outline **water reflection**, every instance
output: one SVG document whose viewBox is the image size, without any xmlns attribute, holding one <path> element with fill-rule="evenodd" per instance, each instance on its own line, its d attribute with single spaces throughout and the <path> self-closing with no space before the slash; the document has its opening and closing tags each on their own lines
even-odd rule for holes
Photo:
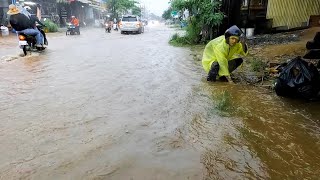
<svg viewBox="0 0 320 180">
<path fill-rule="evenodd" d="M 279 178 L 283 179 L 292 178 L 316 178 L 320 173 L 319 164 L 320 160 L 319 131 L 318 120 L 320 117 L 316 110 L 319 106 L 319 103 L 309 103 L 284 99 L 276 96 L 269 90 L 252 88 L 247 86 L 205 83 L 202 88 L 193 90 L 203 102 L 212 102 L 210 103 L 203 103 L 203 114 L 192 119 L 187 130 L 188 134 L 192 134 L 197 137 L 201 144 L 205 149 L 202 161 L 207 170 L 209 178 L 217 177 L 237 179 L 240 178 Z M 224 91 L 230 94 L 228 101 L 230 107 L 226 109 L 217 108 L 223 99 L 216 98 L 224 95 Z M 221 137 L 215 139 L 207 137 L 213 137 L 217 135 Z M 214 112 L 212 114 L 204 112 Z"/>
</svg>

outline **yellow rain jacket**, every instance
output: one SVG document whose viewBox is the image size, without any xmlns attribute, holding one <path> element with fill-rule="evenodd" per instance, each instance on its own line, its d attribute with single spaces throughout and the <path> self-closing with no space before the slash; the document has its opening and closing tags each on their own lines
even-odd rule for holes
<svg viewBox="0 0 320 180">
<path fill-rule="evenodd" d="M 228 61 L 241 57 L 238 55 L 246 56 L 248 52 L 248 50 L 246 54 L 244 51 L 241 43 L 238 43 L 232 47 L 230 47 L 230 45 L 226 43 L 226 40 L 224 35 L 222 35 L 212 40 L 207 44 L 203 53 L 202 62 L 203 67 L 206 72 L 208 73 L 210 69 L 213 62 L 218 62 L 219 66 L 219 76 L 230 76 L 230 73 L 228 67 Z"/>
</svg>

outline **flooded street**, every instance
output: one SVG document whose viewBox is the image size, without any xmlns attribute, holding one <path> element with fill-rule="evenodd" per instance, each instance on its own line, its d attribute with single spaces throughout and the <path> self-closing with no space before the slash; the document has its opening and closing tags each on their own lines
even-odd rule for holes
<svg viewBox="0 0 320 180">
<path fill-rule="evenodd" d="M 80 36 L 67 36 L 63 33 L 48 34 L 49 46 L 44 53 L 33 53 L 25 57 L 18 56 L 20 52 L 15 42 L 8 44 L 0 43 L 0 179 L 138 179 L 182 179 L 318 179 L 320 175 L 320 103 L 309 103 L 281 98 L 271 91 L 250 86 L 238 85 L 231 85 L 227 83 L 208 83 L 200 62 L 194 60 L 189 49 L 169 46 L 168 41 L 175 30 L 162 26 L 151 25 L 145 28 L 145 33 L 137 35 L 121 35 L 120 32 L 105 33 L 103 29 L 83 29 Z M 226 98 L 229 104 L 224 108 Z"/>
</svg>

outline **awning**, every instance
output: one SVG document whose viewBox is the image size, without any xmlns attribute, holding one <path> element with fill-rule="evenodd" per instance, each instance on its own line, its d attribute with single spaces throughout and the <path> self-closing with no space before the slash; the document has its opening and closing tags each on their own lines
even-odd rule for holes
<svg viewBox="0 0 320 180">
<path fill-rule="evenodd" d="M 85 4 L 89 4 L 90 2 L 87 0 L 76 0 L 78 1 Z"/>
<path fill-rule="evenodd" d="M 104 7 L 91 4 L 89 4 L 89 6 L 95 9 L 103 11 L 104 10 L 106 9 Z"/>
</svg>

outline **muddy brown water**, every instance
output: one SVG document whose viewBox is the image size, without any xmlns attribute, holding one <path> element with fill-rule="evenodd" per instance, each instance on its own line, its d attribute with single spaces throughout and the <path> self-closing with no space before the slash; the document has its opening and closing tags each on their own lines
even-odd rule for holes
<svg viewBox="0 0 320 180">
<path fill-rule="evenodd" d="M 143 35 L 121 35 L 118 31 L 107 35 L 103 29 L 85 29 L 80 36 L 66 36 L 62 33 L 49 36 L 49 47 L 43 54 L 33 53 L 26 57 L 18 57 L 20 52 L 15 45 L 1 50 L 0 77 L 0 179 L 230 179 L 317 179 L 320 175 L 320 124 L 319 103 L 310 103 L 277 97 L 272 91 L 249 86 L 206 82 L 204 73 L 199 62 L 194 61 L 190 49 L 171 47 L 167 42 L 174 31 L 163 26 L 149 26 Z"/>
</svg>

